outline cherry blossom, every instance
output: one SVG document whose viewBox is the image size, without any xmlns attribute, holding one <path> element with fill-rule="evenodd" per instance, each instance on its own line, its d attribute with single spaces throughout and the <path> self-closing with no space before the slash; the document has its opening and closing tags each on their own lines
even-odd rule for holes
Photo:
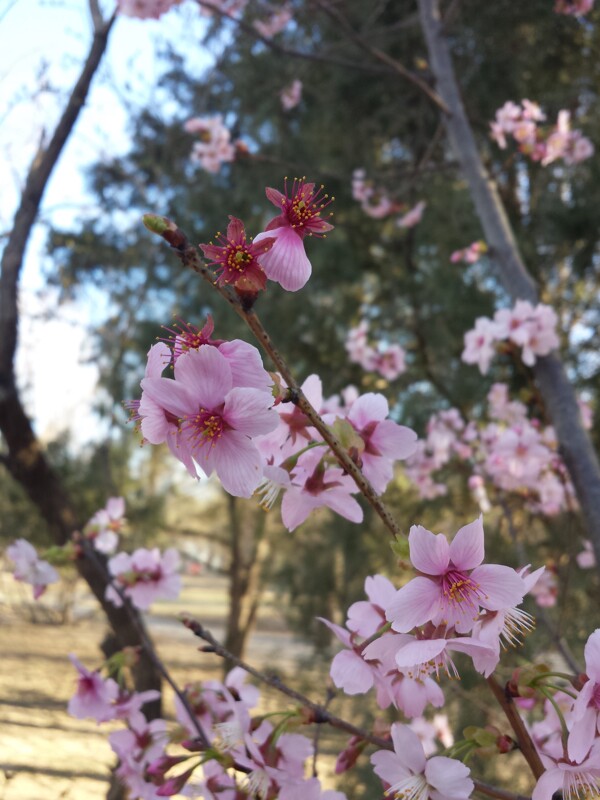
<svg viewBox="0 0 600 800">
<path fill-rule="evenodd" d="M 220 245 L 202 244 L 200 246 L 206 258 L 210 259 L 212 266 L 216 265 L 217 285 L 233 284 L 237 289 L 249 292 L 256 292 L 264 289 L 267 281 L 266 275 L 258 260 L 259 256 L 264 255 L 274 243 L 274 239 L 265 238 L 258 244 L 247 241 L 244 228 L 243 221 L 231 216 L 225 237 L 218 233 L 216 237 Z"/>
<path fill-rule="evenodd" d="M 95 549 L 105 554 L 113 554 L 118 545 L 118 534 L 124 525 L 125 501 L 123 497 L 108 498 L 105 508 L 99 510 L 89 520 L 84 529 L 84 535 L 92 541 Z"/>
<path fill-rule="evenodd" d="M 589 12 L 594 7 L 594 0 L 556 0 L 554 9 L 556 13 L 568 15 L 583 15 Z"/>
<path fill-rule="evenodd" d="M 561 791 L 565 800 L 575 800 L 585 796 L 594 797 L 598 795 L 600 787 L 600 740 L 597 739 L 586 757 L 578 762 L 569 761 L 563 757 L 555 758 L 542 754 L 541 758 L 546 770 L 538 780 L 532 794 L 532 800 L 551 800 L 556 791 Z"/>
<path fill-rule="evenodd" d="M 255 246 L 268 238 L 276 238 L 268 252 L 260 256 L 259 260 L 269 279 L 278 282 L 287 291 L 297 291 L 306 284 L 312 271 L 312 267 L 305 252 L 303 240 L 306 235 L 323 236 L 334 227 L 320 216 L 331 201 L 328 195 L 322 193 L 323 186 L 315 190 L 315 183 L 306 183 L 304 179 L 294 180 L 290 191 L 286 180 L 284 194 L 273 188 L 266 188 L 267 198 L 281 210 L 281 214 L 270 221 L 263 232 L 254 238 Z"/>
<path fill-rule="evenodd" d="M 57 582 L 59 578 L 57 571 L 46 561 L 40 559 L 34 546 L 24 539 L 19 539 L 7 548 L 6 555 L 15 564 L 13 572 L 15 580 L 33 585 L 33 595 L 36 600 L 43 594 L 49 584 Z"/>
<path fill-rule="evenodd" d="M 463 262 L 467 264 L 474 264 L 486 253 L 488 249 L 484 241 L 479 240 L 472 243 L 467 247 L 453 252 L 450 257 L 450 261 L 453 263 Z"/>
<path fill-rule="evenodd" d="M 387 788 L 385 795 L 409 797 L 413 800 L 441 800 L 446 797 L 455 800 L 467 800 L 474 788 L 473 781 L 469 778 L 470 770 L 459 761 L 438 755 L 427 759 L 418 736 L 407 726 L 395 722 L 390 729 L 394 750 L 379 750 L 370 757 L 375 773 L 381 778 Z"/>
<path fill-rule="evenodd" d="M 498 338 L 497 333 L 497 325 L 486 317 L 479 317 L 476 320 L 474 329 L 467 332 L 464 336 L 464 340 L 465 348 L 461 357 L 464 362 L 470 364 L 478 364 L 481 374 L 486 374 L 488 370 L 493 356 L 495 352 L 495 342 Z"/>
<path fill-rule="evenodd" d="M 443 534 L 435 535 L 421 526 L 412 526 L 409 536 L 410 556 L 412 564 L 421 574 L 400 589 L 386 610 L 386 615 L 395 631 L 406 632 L 429 621 L 436 625 L 442 624 L 455 627 L 460 634 L 471 630 L 482 608 L 493 611 L 516 606 L 522 602 L 524 593 L 521 579 L 513 569 L 500 565 L 482 565 L 484 554 L 484 535 L 481 517 L 459 530 L 450 544 Z"/>
<path fill-rule="evenodd" d="M 231 142 L 230 131 L 225 127 L 221 114 L 210 117 L 195 117 L 189 120 L 184 125 L 184 130 L 200 139 L 194 143 L 191 155 L 192 160 L 199 162 L 204 169 L 214 174 L 219 171 L 223 163 L 227 163 L 235 160 L 235 148 Z"/>
<path fill-rule="evenodd" d="M 267 39 L 271 38 L 283 30 L 288 24 L 292 18 L 292 10 L 285 6 L 280 9 L 272 13 L 271 17 L 265 20 L 256 20 L 253 24 L 255 28 L 262 37 Z"/>
<path fill-rule="evenodd" d="M 175 599 L 179 594 L 181 587 L 181 579 L 177 572 L 180 563 L 179 554 L 173 547 L 168 549 L 161 555 L 159 548 L 148 549 L 140 548 L 132 554 L 120 553 L 110 559 L 108 563 L 110 574 L 122 591 L 138 609 L 145 610 L 157 599 Z M 108 585 L 105 597 L 117 606 L 122 606 L 122 598 L 113 586 Z"/>
<path fill-rule="evenodd" d="M 72 653 L 69 657 L 79 674 L 76 693 L 70 700 L 68 706 L 68 713 L 75 718 L 82 719 L 89 717 L 93 718 L 99 723 L 115 718 L 114 704 L 119 694 L 118 684 L 111 678 L 103 679 L 97 670 L 92 672 L 85 668 Z"/>
<path fill-rule="evenodd" d="M 215 471 L 227 491 L 236 496 L 250 497 L 262 478 L 262 459 L 251 438 L 274 430 L 278 422 L 278 414 L 271 409 L 272 395 L 256 389 L 234 386 L 232 370 L 226 357 L 215 347 L 202 347 L 198 350 L 185 353 L 175 363 L 173 380 L 165 378 L 146 378 L 141 382 L 144 393 L 176 422 L 185 448 L 208 476 Z"/>
<path fill-rule="evenodd" d="M 181 2 L 181 0 L 117 0 L 118 9 L 120 14 L 124 16 L 142 19 L 157 19 L 167 12 L 173 7 Z"/>
</svg>

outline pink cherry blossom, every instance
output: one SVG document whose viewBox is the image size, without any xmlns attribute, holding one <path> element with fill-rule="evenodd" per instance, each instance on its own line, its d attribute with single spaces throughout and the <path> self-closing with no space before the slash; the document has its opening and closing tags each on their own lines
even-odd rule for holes
<svg viewBox="0 0 600 800">
<path fill-rule="evenodd" d="M 291 531 L 304 522 L 312 511 L 324 505 L 352 522 L 361 522 L 363 518 L 362 508 L 351 495 L 357 491 L 354 481 L 339 468 L 325 466 L 318 447 L 305 453 L 299 458 L 296 466 L 292 471 L 292 484 L 284 494 L 281 510 L 283 524 Z"/>
<path fill-rule="evenodd" d="M 242 291 L 251 292 L 256 292 L 264 289 L 267 281 L 266 275 L 259 263 L 259 256 L 264 255 L 273 245 L 274 240 L 267 237 L 259 243 L 247 241 L 243 223 L 240 219 L 230 216 L 226 236 L 216 235 L 220 245 L 206 244 L 199 244 L 205 256 L 216 269 L 218 286 L 230 284 Z"/>
<path fill-rule="evenodd" d="M 482 608 L 492 611 L 519 605 L 523 599 L 522 580 L 512 568 L 500 565 L 482 565 L 484 554 L 484 535 L 481 517 L 459 530 L 450 544 L 443 534 L 436 535 L 420 526 L 412 526 L 409 536 L 410 556 L 412 564 L 421 574 L 401 588 L 386 610 L 386 614 L 394 629 L 400 632 L 409 632 L 415 627 L 430 621 L 435 625 L 453 626 L 461 634 L 471 630 Z"/>
<path fill-rule="evenodd" d="M 271 17 L 265 20 L 258 20 L 253 23 L 254 27 L 263 38 L 270 39 L 284 29 L 292 18 L 292 12 L 291 8 L 285 6 L 271 14 Z"/>
<path fill-rule="evenodd" d="M 498 338 L 497 325 L 486 317 L 478 317 L 475 323 L 475 328 L 467 332 L 464 336 L 464 340 L 465 348 L 461 356 L 462 360 L 466 363 L 471 364 L 477 364 L 482 374 L 486 374 L 489 368 L 491 360 L 495 352 L 495 342 Z"/>
<path fill-rule="evenodd" d="M 199 141 L 194 143 L 191 156 L 192 160 L 199 162 L 203 168 L 215 175 L 219 171 L 223 163 L 227 163 L 235 160 L 235 149 L 230 140 L 230 133 L 223 123 L 221 115 L 210 117 L 197 117 L 189 120 L 183 125 L 186 131 L 198 137 Z"/>
<path fill-rule="evenodd" d="M 104 509 L 97 511 L 88 522 L 84 529 L 84 535 L 92 540 L 95 549 L 105 554 L 113 554 L 118 545 L 118 534 L 124 525 L 125 501 L 121 496 L 116 498 L 109 498 Z"/>
<path fill-rule="evenodd" d="M 466 248 L 452 252 L 450 260 L 453 264 L 462 261 L 467 264 L 475 264 L 487 251 L 487 246 L 483 241 L 479 240 L 472 243 Z"/>
<path fill-rule="evenodd" d="M 284 110 L 288 111 L 296 107 L 301 102 L 303 84 L 299 79 L 295 79 L 292 83 L 285 87 L 280 93 L 281 104 Z"/>
<path fill-rule="evenodd" d="M 387 788 L 385 795 L 409 797 L 413 800 L 442 800 L 447 797 L 456 800 L 467 800 L 474 788 L 473 782 L 469 777 L 470 771 L 464 764 L 454 759 L 438 756 L 427 759 L 418 736 L 407 726 L 395 722 L 390 729 L 394 750 L 379 750 L 370 757 L 375 773 L 381 778 Z"/>
<path fill-rule="evenodd" d="M 364 441 L 365 449 L 361 454 L 362 471 L 378 493 L 382 493 L 393 476 L 393 461 L 406 459 L 414 453 L 416 448 L 417 436 L 414 431 L 387 418 L 389 411 L 387 400 L 382 394 L 368 393 L 359 397 L 353 404 L 346 417 Z"/>
<path fill-rule="evenodd" d="M 313 269 L 304 250 L 303 238 L 308 235 L 323 236 L 334 227 L 320 216 L 331 201 L 328 195 L 322 193 L 323 186 L 315 191 L 315 184 L 295 179 L 290 191 L 285 181 L 284 194 L 273 188 L 266 188 L 267 198 L 281 210 L 281 214 L 270 221 L 263 232 L 254 238 L 255 245 L 270 237 L 275 239 L 271 249 L 258 259 L 269 279 L 278 282 L 287 291 L 297 291 L 306 284 Z"/>
<path fill-rule="evenodd" d="M 208 476 L 215 470 L 226 491 L 235 496 L 250 497 L 262 478 L 262 459 L 251 437 L 269 433 L 278 425 L 278 415 L 271 409 L 272 399 L 270 394 L 255 389 L 233 386 L 232 370 L 225 356 L 214 347 L 203 347 L 199 350 L 185 353 L 177 360 L 174 369 L 175 380 L 164 378 L 145 378 L 142 382 L 143 391 L 178 423 L 182 441 L 201 468 Z"/>
<path fill-rule="evenodd" d="M 156 599 L 175 599 L 179 594 L 181 587 L 181 578 L 177 572 L 180 563 L 178 551 L 171 547 L 161 554 L 158 548 L 148 549 L 140 548 L 131 555 L 120 553 L 110 559 L 108 563 L 109 571 L 115 582 L 136 607 L 146 611 Z M 122 605 L 122 599 L 114 587 L 108 586 L 106 592 L 106 597 L 116 606 Z"/>
<path fill-rule="evenodd" d="M 79 674 L 76 692 L 69 702 L 68 707 L 68 713 L 75 718 L 82 719 L 90 717 L 94 719 L 99 723 L 115 718 L 114 704 L 119 694 L 118 684 L 111 678 L 103 679 L 98 671 L 91 672 L 85 668 L 72 653 L 69 657 Z"/>
<path fill-rule="evenodd" d="M 562 791 L 565 800 L 575 800 L 585 796 L 594 797 L 598 795 L 600 784 L 600 740 L 597 739 L 587 757 L 578 762 L 569 761 L 562 757 L 554 758 L 542 754 L 541 758 L 546 770 L 538 780 L 532 794 L 532 800 L 551 800 L 556 791 Z"/>
<path fill-rule="evenodd" d="M 182 0 L 118 0 L 117 4 L 119 13 L 125 16 L 141 19 L 157 19 L 176 5 Z"/>
<path fill-rule="evenodd" d="M 587 569 L 595 567 L 596 563 L 595 555 L 592 544 L 589 540 L 583 540 L 582 544 L 584 549 L 579 553 L 577 554 L 576 559 L 578 566 L 583 569 Z"/>
<path fill-rule="evenodd" d="M 34 546 L 24 539 L 19 539 L 7 548 L 6 555 L 15 564 L 13 573 L 15 580 L 33 585 L 33 595 L 36 600 L 43 594 L 49 584 L 59 581 L 59 576 L 55 569 L 46 561 L 40 559 Z"/>
</svg>

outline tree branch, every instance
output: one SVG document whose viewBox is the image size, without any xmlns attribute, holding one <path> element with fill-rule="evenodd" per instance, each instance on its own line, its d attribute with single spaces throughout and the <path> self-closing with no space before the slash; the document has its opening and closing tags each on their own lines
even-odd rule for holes
<svg viewBox="0 0 600 800">
<path fill-rule="evenodd" d="M 340 465 L 353 479 L 359 489 L 393 536 L 399 535 L 401 531 L 397 523 L 370 483 L 331 430 L 324 422 L 305 396 L 287 364 L 276 348 L 255 311 L 246 309 L 230 286 L 217 286 L 213 273 L 203 264 L 197 247 L 191 245 L 185 233 L 171 221 L 164 218 L 157 218 L 165 221 L 166 232 L 154 231 L 168 242 L 180 259 L 183 265 L 200 274 L 226 301 L 246 323 L 285 381 L 292 394 L 294 404 L 298 406 L 330 447 Z M 149 229 L 153 230 L 150 222 Z"/>
</svg>

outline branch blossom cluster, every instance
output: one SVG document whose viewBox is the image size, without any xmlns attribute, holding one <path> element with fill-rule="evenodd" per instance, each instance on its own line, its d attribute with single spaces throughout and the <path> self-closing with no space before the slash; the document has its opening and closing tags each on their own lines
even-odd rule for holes
<svg viewBox="0 0 600 800">
<path fill-rule="evenodd" d="M 564 464 L 559 454 L 555 433 L 551 426 L 545 426 L 537 419 L 528 417 L 527 405 L 510 399 L 507 384 L 495 383 L 488 394 L 487 420 L 478 426 L 473 420 L 466 422 L 457 409 L 450 409 L 433 415 L 427 423 L 427 435 L 417 443 L 415 454 L 407 460 L 405 471 L 423 499 L 446 495 L 448 490 L 444 478 L 444 470 L 453 465 L 462 464 L 469 487 L 484 514 L 492 508 L 485 485 L 493 487 L 500 492 L 513 494 L 523 500 L 530 511 L 552 516 L 576 507 L 575 493 Z"/>
<path fill-rule="evenodd" d="M 591 157 L 595 151 L 592 142 L 579 131 L 571 129 L 571 116 L 568 110 L 559 110 L 556 124 L 551 127 L 540 127 L 538 123 L 545 122 L 546 116 L 537 104 L 525 99 L 520 105 L 508 100 L 496 113 L 495 119 L 491 124 L 491 136 L 501 149 L 507 148 L 507 137 L 511 137 L 517 144 L 521 152 L 545 167 L 561 158 L 567 165 L 577 164 Z"/>
<path fill-rule="evenodd" d="M 357 363 L 367 372 L 376 372 L 389 381 L 393 381 L 406 370 L 404 349 L 398 344 L 384 344 L 380 342 L 375 346 L 368 344 L 369 322 L 363 319 L 356 327 L 350 329 L 346 337 L 345 346 L 350 362 Z"/>
<path fill-rule="evenodd" d="M 521 348 L 521 359 L 529 367 L 533 366 L 537 356 L 546 356 L 560 345 L 556 330 L 558 319 L 556 313 L 550 306 L 540 303 L 535 306 L 525 300 L 517 300 L 513 309 L 499 309 L 492 320 L 486 317 L 476 318 L 475 328 L 465 333 L 464 340 L 465 347 L 461 357 L 465 363 L 478 365 L 481 373 L 486 374 L 489 368 L 491 360 L 496 351 L 496 342 L 506 342 Z"/>
</svg>

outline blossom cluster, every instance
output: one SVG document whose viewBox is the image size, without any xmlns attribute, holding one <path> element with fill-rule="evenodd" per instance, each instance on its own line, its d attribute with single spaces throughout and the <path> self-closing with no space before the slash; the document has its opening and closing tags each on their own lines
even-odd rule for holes
<svg viewBox="0 0 600 800">
<path fill-rule="evenodd" d="M 336 686 L 351 694 L 364 693 L 375 687 L 378 705 L 383 708 L 393 705 L 409 717 L 421 716 L 427 703 L 439 708 L 445 701 L 439 685 L 431 677 L 459 675 L 452 653 L 463 653 L 470 657 L 476 670 L 487 676 L 494 671 L 499 661 L 502 643 L 514 644 L 534 627 L 532 617 L 518 607 L 542 574 L 543 568 L 531 574 L 505 566 L 484 564 L 484 532 L 481 517 L 459 530 L 451 542 L 442 534 L 435 535 L 421 526 L 412 526 L 409 536 L 410 561 L 419 574 L 398 590 L 383 576 L 369 577 L 365 584 L 368 601 L 361 601 L 350 607 L 345 628 L 326 622 L 346 648 L 333 659 L 330 675 Z"/>
<path fill-rule="evenodd" d="M 202 166 L 207 171 L 214 174 L 218 173 L 222 164 L 232 162 L 235 158 L 236 152 L 235 147 L 231 140 L 230 130 L 225 126 L 221 115 L 194 117 L 184 122 L 184 129 L 189 133 L 197 137 L 198 141 L 194 142 L 191 154 L 191 158 Z"/>
<path fill-rule="evenodd" d="M 6 555 L 14 564 L 13 573 L 15 580 L 29 584 L 33 587 L 33 595 L 35 600 L 39 599 L 49 584 L 57 582 L 59 578 L 58 573 L 50 563 L 40 558 L 34 546 L 25 539 L 19 539 L 7 548 Z"/>
<path fill-rule="evenodd" d="M 122 595 L 129 599 L 134 606 L 141 610 L 147 610 L 156 599 L 174 599 L 178 597 L 181 589 L 181 579 L 178 573 L 180 558 L 176 549 L 170 548 L 163 553 L 157 548 L 149 549 L 139 548 L 130 555 L 123 552 L 118 553 L 109 560 L 108 567 L 112 582 L 106 589 L 105 598 L 119 608 L 122 604 Z"/>
<path fill-rule="evenodd" d="M 450 261 L 453 263 L 457 263 L 462 262 L 466 264 L 475 264 L 488 250 L 486 243 L 480 240 L 477 240 L 465 248 L 453 252 L 450 257 Z"/>
<path fill-rule="evenodd" d="M 462 354 L 462 359 L 465 363 L 478 365 L 482 374 L 486 374 L 495 351 L 497 342 L 508 342 L 521 348 L 521 357 L 524 363 L 530 367 L 534 365 L 537 356 L 546 356 L 560 345 L 556 331 L 558 318 L 551 306 L 539 303 L 535 307 L 525 300 L 517 300 L 513 309 L 499 309 L 492 320 L 486 317 L 477 318 L 475 328 L 465 333 L 464 340 L 465 347 Z"/>
<path fill-rule="evenodd" d="M 109 734 L 109 743 L 121 762 L 116 773 L 127 788 L 132 799 L 146 800 L 183 793 L 188 797 L 223 798 L 277 797 L 286 800 L 346 800 L 344 793 L 322 789 L 318 779 L 305 777 L 305 763 L 314 753 L 312 741 L 302 734 L 287 731 L 285 725 L 274 726 L 264 717 L 250 715 L 260 699 L 258 688 L 246 683 L 246 673 L 237 667 L 221 682 L 214 680 L 187 684 L 185 688 L 186 705 L 177 696 L 174 713 L 181 728 L 169 731 L 166 721 L 159 719 L 148 722 L 140 710 L 142 705 L 159 697 L 159 692 L 128 693 L 111 677 L 103 678 L 99 671 L 89 671 L 73 655 L 71 659 L 78 672 L 76 691 L 69 704 L 69 713 L 78 718 L 91 717 L 99 723 L 115 720 L 124 721 L 126 728 Z M 166 752 L 172 738 L 179 742 L 177 755 Z M 200 730 L 209 745 L 210 750 L 197 738 Z M 291 728 L 297 727 L 301 720 L 296 719 Z M 206 750 L 206 757 L 198 758 Z"/>
<path fill-rule="evenodd" d="M 324 440 L 290 396 L 283 380 L 266 372 L 257 349 L 240 340 L 227 341 L 212 339 L 213 326 L 211 319 L 201 330 L 188 324 L 173 332 L 171 343 L 159 342 L 150 349 L 140 400 L 128 404 L 146 442 L 153 444 L 165 443 L 194 477 L 198 476 L 198 467 L 209 476 L 214 470 L 226 491 L 236 496 L 249 497 L 256 492 L 265 508 L 270 508 L 281 493 L 283 523 L 290 531 L 302 523 L 314 509 L 325 506 L 355 523 L 362 521 L 363 511 L 353 496 L 359 490 L 351 477 L 344 473 Z M 417 434 L 389 418 L 388 402 L 381 394 L 346 392 L 344 398 L 324 399 L 320 378 L 313 374 L 302 385 L 303 394 L 343 444 L 378 493 L 382 493 L 393 476 L 394 461 L 409 457 L 415 450 Z M 173 377 L 163 377 L 164 370 L 173 365 Z M 275 404 L 272 388 L 276 380 L 278 398 Z"/>
<path fill-rule="evenodd" d="M 384 378 L 390 381 L 394 380 L 406 370 L 405 359 L 405 352 L 399 344 L 390 344 L 386 346 L 379 343 L 374 347 L 368 343 L 369 323 L 363 319 L 357 326 L 349 330 L 346 338 L 345 345 L 349 360 L 353 363 L 358 363 L 366 372 L 377 372 Z"/>
<path fill-rule="evenodd" d="M 571 129 L 570 112 L 566 110 L 559 110 L 556 125 L 542 127 L 538 124 L 545 121 L 546 117 L 539 105 L 526 99 L 520 105 L 508 100 L 497 112 L 495 119 L 491 124 L 491 136 L 501 149 L 507 148 L 507 137 L 511 137 L 517 144 L 521 152 L 545 166 L 561 159 L 568 165 L 580 163 L 593 155 L 594 149 L 592 142 L 579 131 Z"/>
<path fill-rule="evenodd" d="M 426 205 L 424 201 L 420 201 L 412 208 L 399 204 L 391 198 L 385 189 L 376 186 L 372 180 L 367 180 L 365 169 L 356 169 L 353 174 L 352 181 L 352 190 L 353 198 L 360 203 L 363 211 L 369 216 L 376 219 L 382 219 L 388 216 L 400 213 L 396 221 L 397 226 L 401 228 L 412 228 L 421 221 Z"/>
<path fill-rule="evenodd" d="M 551 516 L 575 506 L 574 490 L 559 452 L 553 428 L 528 415 L 528 409 L 523 403 L 509 399 L 507 384 L 495 383 L 488 395 L 488 406 L 483 423 L 479 426 L 473 421 L 466 422 L 455 408 L 432 415 L 427 425 L 427 436 L 418 442 L 415 453 L 407 462 L 405 471 L 424 499 L 447 494 L 447 487 L 442 478 L 444 469 L 453 463 L 465 463 L 470 474 L 469 486 L 482 511 L 489 511 L 490 503 L 486 489 L 486 483 L 503 492 L 513 493 L 524 499 L 529 510 Z"/>
<path fill-rule="evenodd" d="M 125 500 L 121 497 L 109 498 L 104 508 L 99 510 L 92 516 L 83 529 L 83 533 L 86 538 L 92 541 L 94 547 L 97 551 L 107 555 L 115 552 L 119 543 L 119 534 L 122 530 L 125 523 Z"/>
</svg>

